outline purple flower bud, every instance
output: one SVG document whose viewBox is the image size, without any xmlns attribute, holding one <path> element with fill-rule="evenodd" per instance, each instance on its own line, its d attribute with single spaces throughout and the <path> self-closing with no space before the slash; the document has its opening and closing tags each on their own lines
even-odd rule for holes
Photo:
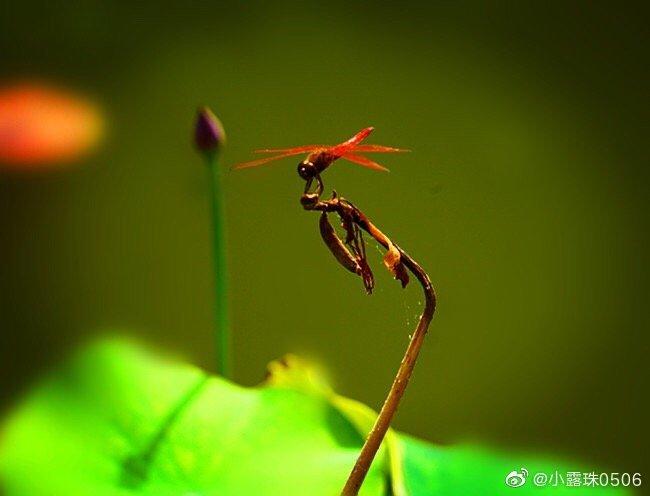
<svg viewBox="0 0 650 496">
<path fill-rule="evenodd" d="M 195 143 L 198 149 L 203 152 L 216 152 L 220 146 L 224 144 L 226 140 L 225 132 L 220 121 L 208 107 L 202 107 L 198 110 L 195 128 Z"/>
</svg>

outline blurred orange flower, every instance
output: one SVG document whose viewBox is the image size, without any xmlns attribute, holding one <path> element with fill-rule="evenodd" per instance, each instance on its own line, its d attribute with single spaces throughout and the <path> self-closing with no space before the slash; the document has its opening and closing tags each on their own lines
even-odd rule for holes
<svg viewBox="0 0 650 496">
<path fill-rule="evenodd" d="M 0 87 L 0 166 L 15 168 L 38 168 L 58 163 L 71 161 L 89 151 L 101 138 L 103 125 L 101 116 L 96 106 L 83 98 L 70 92 L 32 83 L 24 83 L 10 86 Z"/>
</svg>

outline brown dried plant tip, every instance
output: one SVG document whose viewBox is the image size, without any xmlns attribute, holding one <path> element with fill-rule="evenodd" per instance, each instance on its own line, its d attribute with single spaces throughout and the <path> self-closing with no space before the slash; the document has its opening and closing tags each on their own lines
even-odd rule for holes
<svg viewBox="0 0 650 496">
<path fill-rule="evenodd" d="M 207 107 L 202 107 L 198 109 L 195 127 L 195 133 L 194 138 L 196 147 L 201 151 L 205 153 L 214 153 L 225 143 L 226 139 L 224 128 L 220 121 L 212 111 Z"/>
</svg>

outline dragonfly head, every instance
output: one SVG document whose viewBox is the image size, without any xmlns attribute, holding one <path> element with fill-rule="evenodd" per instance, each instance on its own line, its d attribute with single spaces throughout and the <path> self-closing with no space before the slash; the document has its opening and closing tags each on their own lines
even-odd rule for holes
<svg viewBox="0 0 650 496">
<path fill-rule="evenodd" d="M 297 171 L 300 177 L 307 181 L 314 178 L 318 173 L 317 169 L 313 162 L 308 159 L 305 159 L 298 164 Z"/>
</svg>

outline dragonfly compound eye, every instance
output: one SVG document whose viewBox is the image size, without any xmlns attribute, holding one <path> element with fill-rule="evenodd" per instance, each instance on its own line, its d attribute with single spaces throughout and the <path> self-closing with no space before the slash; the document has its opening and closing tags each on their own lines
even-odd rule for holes
<svg viewBox="0 0 650 496">
<path fill-rule="evenodd" d="M 315 173 L 315 168 L 312 162 L 301 162 L 298 166 L 297 171 L 301 178 L 308 180 L 314 177 Z"/>
</svg>

